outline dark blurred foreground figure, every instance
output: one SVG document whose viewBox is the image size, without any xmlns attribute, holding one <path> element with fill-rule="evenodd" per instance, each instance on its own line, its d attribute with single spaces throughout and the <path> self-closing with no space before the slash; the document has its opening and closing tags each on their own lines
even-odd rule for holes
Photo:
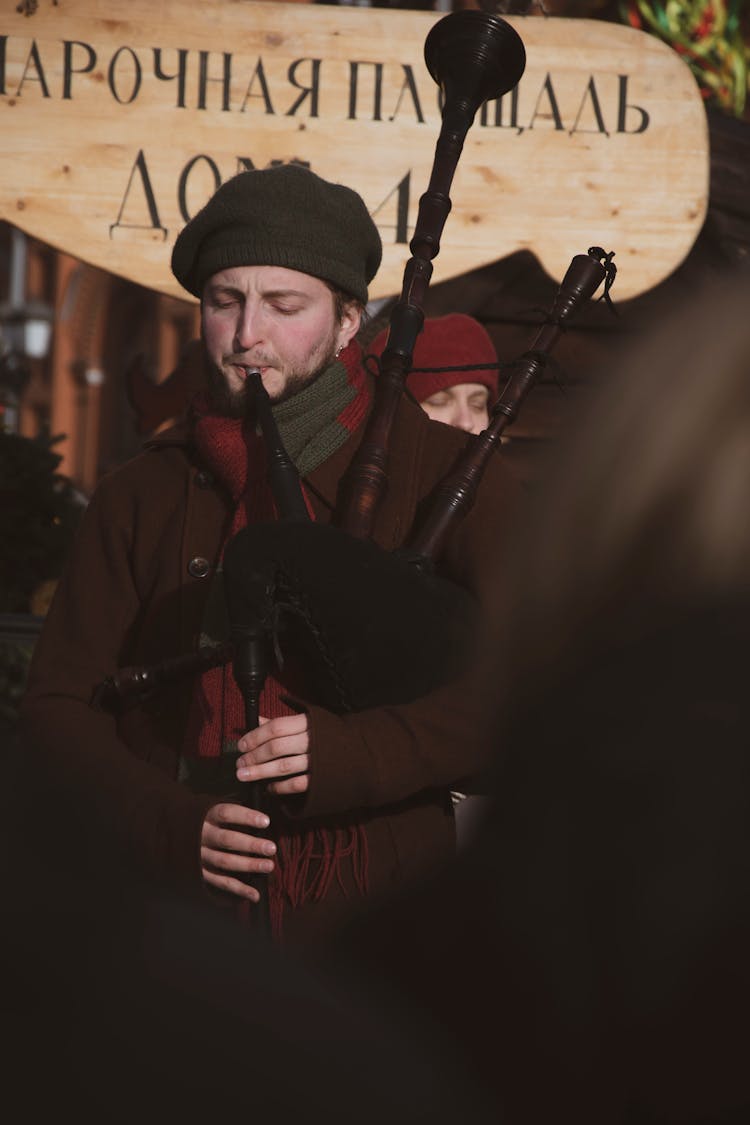
<svg viewBox="0 0 750 1125">
<path fill-rule="evenodd" d="M 562 446 L 504 573 L 488 642 L 488 708 L 497 755 L 494 806 L 474 844 L 446 876 L 352 931 L 334 956 L 363 990 L 393 990 L 429 1026 L 451 1029 L 456 1049 L 507 1125 L 570 1121 L 580 1125 L 728 1125 L 750 1120 L 750 699 L 747 684 L 750 635 L 750 288 L 735 278 L 704 293 L 613 374 Z M 456 985 L 438 989 L 449 965 Z M 398 946 L 387 945 L 388 933 L 399 933 Z"/>
<path fill-rule="evenodd" d="M 116 1125 L 260 1121 L 276 1124 L 451 1125 L 466 1111 L 477 1125 L 493 1122 L 458 1066 L 435 1074 L 434 1060 L 443 1056 L 440 1027 L 427 1036 L 411 1027 L 399 1004 L 360 1001 L 335 980 L 326 980 L 314 966 L 259 940 L 196 896 L 147 881 L 108 850 L 77 857 L 75 866 L 48 825 L 45 805 L 37 799 L 33 764 L 26 755 L 5 754 L 0 806 L 2 904 L 0 908 L 0 955 L 4 968 L 3 1013 L 7 1034 L 3 1049 L 3 1103 L 7 1120 L 33 1125 L 72 1120 L 81 1125 Z"/>
</svg>

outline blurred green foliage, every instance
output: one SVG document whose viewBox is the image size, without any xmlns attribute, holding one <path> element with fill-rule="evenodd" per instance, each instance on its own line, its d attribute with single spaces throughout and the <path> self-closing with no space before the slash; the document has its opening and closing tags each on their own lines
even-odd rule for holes
<svg viewBox="0 0 750 1125">
<path fill-rule="evenodd" d="M 0 431 L 0 613 L 29 613 L 32 596 L 43 581 L 58 577 L 84 506 L 69 480 L 57 471 L 62 458 L 52 448 L 62 437 L 26 438 L 16 434 Z"/>
<path fill-rule="evenodd" d="M 0 430 L 0 613 L 19 615 L 38 614 L 39 593 L 58 578 L 85 504 L 68 479 L 58 472 L 61 458 L 52 448 L 63 438 L 42 436 L 32 439 Z M 33 648 L 33 640 L 0 636 L 0 723 L 12 724 L 16 717 Z"/>
</svg>

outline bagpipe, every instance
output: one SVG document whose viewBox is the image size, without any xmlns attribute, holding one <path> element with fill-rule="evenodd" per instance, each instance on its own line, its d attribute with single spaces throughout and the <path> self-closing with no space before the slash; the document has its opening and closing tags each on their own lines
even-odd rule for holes
<svg viewBox="0 0 750 1125">
<path fill-rule="evenodd" d="M 527 56 L 519 35 L 504 19 L 478 10 L 460 10 L 444 17 L 431 28 L 423 47 L 427 69 L 442 92 L 442 117 L 429 184 L 421 199 L 400 295 L 390 314 L 388 336 L 361 442 L 344 480 L 342 514 L 335 526 L 310 519 L 297 470 L 283 447 L 259 373 L 247 372 L 254 383 L 253 410 L 267 449 L 269 476 L 279 520 L 245 527 L 227 543 L 222 563 L 229 631 L 225 640 L 147 667 L 122 669 L 95 687 L 93 705 L 114 712 L 144 700 L 168 683 L 230 661 L 245 703 L 247 730 L 257 726 L 260 694 L 271 664 L 287 651 L 306 670 L 305 699 L 340 714 L 410 702 L 460 675 L 472 653 L 479 608 L 471 594 L 439 575 L 435 565 L 452 531 L 472 508 L 487 462 L 500 447 L 500 438 L 543 371 L 553 345 L 580 306 L 604 283 L 606 296 L 614 278 L 613 254 L 594 247 L 575 257 L 529 350 L 513 363 L 483 433 L 468 436 L 450 473 L 439 483 L 405 545 L 396 551 L 384 551 L 371 538 L 376 513 L 388 484 L 389 443 L 417 338 L 424 321 L 424 301 L 451 203 L 450 189 L 466 135 L 480 106 L 513 90 L 523 73 Z M 246 804 L 262 808 L 263 795 L 253 785 L 246 788 Z"/>
</svg>

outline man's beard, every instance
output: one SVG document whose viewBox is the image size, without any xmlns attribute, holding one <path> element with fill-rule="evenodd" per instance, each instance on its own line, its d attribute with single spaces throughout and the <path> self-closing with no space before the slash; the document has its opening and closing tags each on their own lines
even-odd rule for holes
<svg viewBox="0 0 750 1125">
<path fill-rule="evenodd" d="M 214 412 L 227 418 L 242 419 L 251 411 L 255 393 L 254 380 L 246 380 L 242 387 L 233 390 L 229 385 L 221 369 L 207 357 L 208 393 L 210 404 Z M 337 358 L 332 343 L 323 361 L 312 371 L 291 371 L 287 376 L 284 388 L 272 397 L 272 405 L 277 405 L 297 395 L 318 379 L 323 372 Z"/>
</svg>

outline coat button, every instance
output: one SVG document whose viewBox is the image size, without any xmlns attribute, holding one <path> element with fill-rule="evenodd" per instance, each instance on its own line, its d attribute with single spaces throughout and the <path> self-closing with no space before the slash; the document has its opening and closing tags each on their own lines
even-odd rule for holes
<svg viewBox="0 0 750 1125">
<path fill-rule="evenodd" d="M 209 488 L 213 485 L 214 479 L 211 473 L 205 470 L 199 470 L 196 474 L 195 479 L 196 485 L 200 488 L 204 489 Z"/>
<path fill-rule="evenodd" d="M 203 578 L 208 575 L 210 568 L 209 562 L 205 557 L 197 556 L 190 560 L 187 568 L 190 575 L 195 578 Z"/>
</svg>

